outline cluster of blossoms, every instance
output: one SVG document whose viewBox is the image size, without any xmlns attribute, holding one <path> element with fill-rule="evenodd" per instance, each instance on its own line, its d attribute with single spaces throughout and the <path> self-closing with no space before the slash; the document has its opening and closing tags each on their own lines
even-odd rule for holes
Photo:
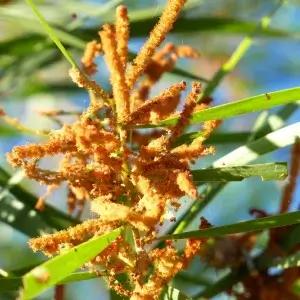
<svg viewBox="0 0 300 300">
<path fill-rule="evenodd" d="M 172 70 L 180 57 L 195 59 L 199 56 L 191 46 L 177 46 L 169 42 L 157 50 L 162 43 L 178 17 L 186 0 L 171 0 L 145 43 L 133 61 L 129 64 L 128 57 L 129 23 L 126 6 L 117 7 L 115 26 L 105 24 L 99 34 L 101 41 L 88 42 L 82 61 L 82 71 L 72 68 L 69 73 L 73 81 L 90 92 L 91 98 L 90 105 L 73 124 L 63 124 L 60 129 L 51 131 L 47 142 L 39 144 L 29 144 L 14 147 L 11 153 L 7 155 L 8 161 L 15 167 L 22 167 L 27 177 L 48 186 L 47 195 L 65 181 L 68 186 L 68 202 L 69 212 L 73 213 L 75 209 L 81 210 L 86 201 L 91 201 L 91 211 L 98 216 L 79 225 L 47 236 L 31 239 L 28 244 L 35 251 L 40 250 L 50 256 L 59 254 L 61 247 L 73 247 L 94 236 L 101 235 L 123 225 L 127 225 L 131 228 L 134 239 L 134 248 L 125 237 L 121 236 L 85 266 L 96 271 L 105 268 L 105 274 L 111 287 L 119 293 L 134 299 L 157 299 L 165 285 L 181 270 L 185 268 L 198 251 L 202 240 L 188 240 L 185 251 L 180 255 L 169 242 L 163 249 L 145 250 L 146 243 L 150 243 L 157 235 L 157 226 L 164 221 L 169 206 L 173 206 L 177 211 L 180 207 L 179 199 L 185 195 L 197 200 L 198 194 L 189 165 L 202 156 L 214 153 L 214 149 L 203 144 L 213 130 L 219 125 L 218 121 L 205 122 L 202 129 L 204 134 L 189 144 L 174 146 L 174 142 L 181 136 L 188 124 L 192 113 L 208 107 L 208 101 L 200 104 L 201 84 L 193 82 L 182 110 L 177 112 L 182 92 L 187 89 L 187 83 L 183 81 L 173 85 L 153 98 L 149 98 L 152 90 L 164 73 Z M 97 73 L 96 56 L 103 54 L 109 69 L 112 93 L 108 94 L 92 80 L 87 77 Z M 175 126 L 143 133 L 138 129 L 138 125 L 154 123 L 173 116 L 178 118 Z M 58 170 L 46 170 L 39 167 L 40 161 L 47 156 L 59 155 L 63 156 Z M 129 288 L 120 284 L 115 278 L 119 273 L 127 273 L 130 283 Z M 46 115 L 58 117 L 63 111 L 45 113 Z M 200 228 L 210 227 L 209 223 L 203 220 Z M 45 196 L 39 200 L 38 207 L 42 209 Z"/>
<path fill-rule="evenodd" d="M 198 158 L 215 152 L 213 147 L 203 144 L 220 122 L 216 120 L 204 122 L 201 129 L 203 133 L 189 144 L 178 143 L 178 140 L 189 124 L 189 120 L 194 112 L 205 109 L 210 105 L 211 99 L 201 99 L 201 84 L 194 81 L 189 89 L 185 81 L 174 84 L 153 98 L 149 96 L 165 72 L 172 71 L 179 58 L 197 59 L 199 54 L 191 47 L 183 45 L 177 46 L 172 43 L 162 43 L 178 17 L 182 8 L 187 0 L 169 0 L 164 12 L 140 51 L 130 64 L 128 57 L 129 23 L 126 6 L 119 6 L 116 11 L 116 20 L 114 26 L 105 24 L 99 34 L 101 40 L 88 43 L 82 59 L 82 70 L 72 68 L 69 73 L 73 81 L 90 92 L 91 100 L 87 110 L 77 115 L 77 120 L 72 124 L 61 124 L 61 129 L 48 132 L 48 141 L 40 144 L 29 144 L 14 147 L 7 157 L 12 165 L 23 169 L 27 177 L 47 186 L 47 194 L 40 198 L 37 207 L 42 210 L 45 197 L 64 182 L 68 183 L 68 213 L 81 212 L 86 202 L 91 201 L 91 210 L 97 217 L 86 221 L 74 227 L 47 236 L 31 239 L 28 244 L 35 251 L 40 250 L 49 256 L 60 254 L 61 247 L 73 247 L 93 237 L 107 233 L 120 226 L 130 228 L 134 242 L 134 246 L 125 235 L 118 238 L 90 262 L 83 266 L 106 276 L 110 287 L 120 294 L 135 300 L 157 299 L 168 282 L 180 271 L 187 268 L 194 256 L 198 255 L 211 266 L 218 268 L 230 267 L 235 269 L 245 262 L 245 256 L 253 247 L 256 235 L 250 234 L 213 239 L 188 239 L 181 255 L 169 241 L 161 249 L 147 250 L 146 245 L 158 236 L 157 227 L 165 221 L 169 207 L 180 210 L 180 197 L 187 196 L 199 202 L 198 191 L 193 179 L 190 167 Z M 265 287 L 269 278 L 267 274 L 259 273 L 244 280 L 245 291 L 244 295 L 234 295 L 240 299 L 274 299 Z M 110 71 L 111 93 L 107 93 L 88 77 L 98 72 L 95 58 L 102 54 Z M 281 213 L 286 212 L 294 187 L 299 168 L 299 143 L 295 143 L 290 183 L 287 187 L 282 202 Z M 40 168 L 40 161 L 47 156 L 59 155 L 63 156 L 58 170 L 47 170 Z M 143 132 L 138 126 L 157 123 L 169 117 L 177 117 L 176 125 Z M 282 291 L 290 290 L 290 279 L 299 277 L 299 269 L 292 269 L 281 275 Z M 271 243 L 266 251 L 272 253 L 287 228 L 271 232 Z M 43 113 L 58 120 L 59 116 L 69 113 L 62 110 Z M 126 286 L 116 280 L 118 274 L 127 273 L 129 281 Z M 181 111 L 177 111 L 181 100 L 181 95 L 187 88 L 189 92 Z M 211 226 L 203 217 L 199 228 L 207 228 Z M 261 283 L 261 289 L 256 288 L 257 277 Z"/>
</svg>

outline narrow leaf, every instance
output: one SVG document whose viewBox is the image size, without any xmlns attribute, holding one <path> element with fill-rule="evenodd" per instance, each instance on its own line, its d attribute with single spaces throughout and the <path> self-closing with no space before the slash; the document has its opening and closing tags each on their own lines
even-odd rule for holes
<svg viewBox="0 0 300 300">
<path fill-rule="evenodd" d="M 212 133 L 212 135 L 206 140 L 206 144 L 223 144 L 238 143 L 242 143 L 246 142 L 250 132 L 222 132 Z M 204 135 L 204 133 L 200 131 L 198 132 L 192 132 L 181 135 L 174 143 L 173 146 L 174 148 L 179 146 L 183 144 L 190 144 L 194 141 L 193 140 L 199 137 Z"/>
<path fill-rule="evenodd" d="M 213 92 L 219 85 L 220 83 L 227 74 L 233 70 L 246 53 L 253 43 L 255 37 L 263 30 L 269 27 L 269 25 L 273 16 L 284 3 L 286 1 L 279 1 L 278 5 L 276 6 L 274 10 L 267 15 L 263 17 L 257 25 L 253 32 L 244 38 L 230 57 L 221 67 L 217 73 L 215 74 L 213 78 L 205 88 L 203 95 L 203 97 L 210 96 Z"/>
<path fill-rule="evenodd" d="M 285 162 L 280 162 L 276 163 L 271 163 L 251 165 L 245 166 L 227 167 L 215 168 L 211 168 L 196 170 L 192 171 L 194 182 L 220 182 L 237 181 L 241 181 L 247 178 L 256 176 L 260 176 L 263 181 L 274 180 L 283 180 L 288 176 L 287 163 Z"/>
<path fill-rule="evenodd" d="M 20 276 L 11 276 L 7 277 L 0 277 L 0 291 L 14 291 L 18 290 L 23 287 L 22 277 Z M 88 280 L 96 278 L 99 278 L 99 275 L 95 272 L 77 272 L 69 275 L 62 280 L 56 283 L 60 285 L 75 282 Z"/>
<path fill-rule="evenodd" d="M 300 100 L 300 87 L 293 88 L 269 93 L 267 97 L 265 93 L 264 94 L 229 103 L 217 106 L 200 111 L 193 114 L 190 123 L 191 124 L 212 120 L 217 120 L 224 119 L 244 114 L 262 110 L 269 109 L 276 106 L 293 102 Z M 158 124 L 138 125 L 131 127 L 138 128 L 147 128 L 167 126 L 175 125 L 178 120 L 178 117 L 173 117 L 160 122 Z"/>
<path fill-rule="evenodd" d="M 294 143 L 296 138 L 300 136 L 300 122 L 291 125 L 278 130 L 267 135 L 266 136 L 238 148 L 213 163 L 213 167 L 219 167 L 225 164 L 230 166 L 243 165 L 248 163 L 256 159 L 260 156 L 265 154 L 276 150 L 290 145 Z"/>
<path fill-rule="evenodd" d="M 261 218 L 254 220 L 246 221 L 228 225 L 210 228 L 206 229 L 187 232 L 179 234 L 170 235 L 159 237 L 158 240 L 184 239 L 192 238 L 215 237 L 230 234 L 242 233 L 255 231 L 285 226 L 300 223 L 300 212 L 289 212 L 291 213 L 281 214 L 273 216 Z"/>
<path fill-rule="evenodd" d="M 286 120 L 295 112 L 299 109 L 300 105 L 300 101 L 296 101 L 298 102 L 290 103 L 282 107 L 279 111 L 275 113 L 270 115 L 268 112 L 264 111 L 261 113 L 254 125 L 251 131 L 251 136 L 249 136 L 248 142 L 252 141 L 261 137 L 269 133 L 270 132 L 277 130 L 283 127 L 285 123 Z M 263 119 L 263 123 L 259 121 Z"/>
<path fill-rule="evenodd" d="M 42 213 L 34 208 L 37 202 L 37 198 L 18 184 L 11 184 L 10 180 L 11 176 L 5 170 L 0 167 L 0 186 L 9 188 L 2 191 L 0 198 L 0 208 L 3 213 L 0 216 L 0 220 L 10 226 L 20 231 L 29 236 L 33 237 L 39 235 L 41 231 L 47 231 L 50 229 L 60 230 L 79 223 L 80 222 L 53 207 L 48 204 L 45 204 L 45 208 Z"/>
<path fill-rule="evenodd" d="M 211 16 L 205 17 L 201 17 L 203 16 L 195 18 L 180 18 L 175 24 L 172 33 L 177 33 L 184 34 L 182 33 L 203 32 L 212 32 L 215 34 L 219 33 L 226 34 L 251 34 L 255 30 L 257 26 L 255 22 L 251 22 L 238 19 L 231 18 L 225 17 L 217 17 Z M 281 38 L 286 37 L 298 37 L 298 36 L 283 30 L 274 28 L 269 29 L 265 26 L 256 36 L 273 37 Z M 137 28 L 137 29 L 134 28 L 133 34 L 138 35 L 142 33 L 142 30 Z M 139 25 L 145 24 L 147 22 L 141 22 Z M 152 25 L 153 28 L 153 22 Z"/>
<path fill-rule="evenodd" d="M 26 0 L 27 4 L 28 4 L 39 21 L 44 28 L 44 29 L 49 35 L 53 41 L 57 46 L 66 58 L 69 61 L 73 68 L 75 68 L 79 69 L 77 65 L 73 59 L 65 48 L 60 41 L 57 36 L 54 30 L 49 26 L 47 22 L 44 18 L 39 12 L 35 5 L 34 4 L 31 0 Z"/>
<path fill-rule="evenodd" d="M 19 26 L 23 29 L 25 29 L 32 34 L 36 34 L 41 35 L 43 39 L 49 35 L 48 30 L 45 30 L 44 24 L 47 24 L 43 17 L 39 14 L 42 19 L 37 18 L 42 24 L 44 28 L 40 27 L 36 21 L 29 18 L 19 16 L 17 17 L 9 15 L 5 15 L 2 11 L 0 14 L 2 19 L 9 22 L 13 23 L 14 26 Z M 85 42 L 79 38 L 69 33 L 62 29 L 59 29 L 53 26 L 53 28 L 51 31 L 51 35 L 57 37 L 61 40 L 63 40 L 65 44 L 73 47 L 79 49 L 84 50 Z M 30 0 L 26 0 L 28 4 L 30 6 L 28 2 L 31 2 L 34 7 L 36 6 Z M 50 27 L 49 25 L 46 26 Z M 43 20 L 43 24 L 42 21 L 40 21 Z"/>
<path fill-rule="evenodd" d="M 19 290 L 20 287 L 22 287 L 22 278 L 20 277 L 3 277 L 1 278 L 0 279 L 0 292 L 8 291 L 12 291 L 13 292 Z"/>
<path fill-rule="evenodd" d="M 269 153 L 276 150 L 293 144 L 297 136 L 300 136 L 300 123 L 297 123 L 278 130 L 250 143 L 238 148 L 214 162 L 212 167 L 221 167 L 225 165 L 227 166 L 244 165 L 256 159 L 262 155 Z M 212 200 L 226 185 L 223 181 L 222 183 L 218 183 L 208 187 L 201 193 L 203 200 L 194 202 L 188 210 L 180 218 L 177 223 L 175 228 L 173 228 L 175 234 L 183 231 L 188 225 L 199 213 L 203 209 L 209 204 Z"/>
<path fill-rule="evenodd" d="M 197 276 L 190 275 L 188 272 L 183 271 L 176 274 L 175 279 L 176 280 L 180 280 L 186 282 L 186 284 L 193 284 L 203 286 L 208 286 L 212 284 L 211 280 L 208 279 L 203 276 L 205 274 L 197 274 Z"/>
<path fill-rule="evenodd" d="M 276 259 L 270 266 L 271 267 L 273 267 L 281 269 L 286 269 L 300 266 L 300 252 L 296 252 L 283 258 Z"/>
<path fill-rule="evenodd" d="M 119 228 L 111 232 L 92 239 L 74 248 L 69 250 L 58 256 L 48 261 L 32 270 L 23 277 L 24 290 L 22 292 L 22 296 L 24 300 L 33 298 L 45 290 L 59 282 L 87 262 L 93 258 L 102 251 L 114 240 L 120 235 L 122 228 Z"/>
<path fill-rule="evenodd" d="M 187 296 L 181 292 L 177 289 L 169 285 L 168 285 L 163 293 L 162 292 L 161 299 L 164 300 L 191 300 L 192 298 Z"/>
<path fill-rule="evenodd" d="M 222 278 L 213 284 L 207 287 L 202 291 L 193 297 L 193 299 L 201 300 L 205 297 L 210 299 L 239 282 L 249 273 L 249 268 L 244 264 L 237 270 L 232 271 L 227 275 Z M 287 252 L 293 248 L 297 244 L 300 242 L 300 224 L 293 226 L 278 243 L 278 245 L 283 251 Z M 266 262 L 266 257 L 263 253 L 253 261 L 254 265 L 258 267 L 258 270 L 262 270 L 267 269 L 276 263 L 276 258 L 274 262 L 274 260 L 270 260 Z"/>
</svg>

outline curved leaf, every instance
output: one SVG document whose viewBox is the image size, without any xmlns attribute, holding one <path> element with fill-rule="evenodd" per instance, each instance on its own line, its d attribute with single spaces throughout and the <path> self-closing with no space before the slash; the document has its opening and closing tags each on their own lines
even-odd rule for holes
<svg viewBox="0 0 300 300">
<path fill-rule="evenodd" d="M 80 222 L 51 206 L 45 203 L 45 208 L 42 213 L 34 208 L 37 202 L 37 198 L 32 194 L 17 184 L 12 184 L 10 181 L 11 176 L 6 171 L 0 167 L 0 186 L 5 188 L 2 191 L 0 198 L 0 206 L 2 213 L 0 216 L 0 221 L 4 222 L 8 225 L 20 231 L 29 236 L 33 237 L 39 235 L 41 231 L 49 230 L 54 228 L 60 230 L 79 223 Z"/>
<path fill-rule="evenodd" d="M 196 182 L 220 182 L 237 181 L 241 181 L 247 178 L 256 176 L 260 176 L 263 181 L 272 180 L 285 180 L 288 174 L 287 163 L 285 162 L 280 162 L 276 163 L 272 163 L 260 164 L 244 166 L 228 167 L 214 168 L 201 169 L 192 171 L 193 179 Z"/>
<path fill-rule="evenodd" d="M 283 128 L 269 134 L 259 139 L 238 148 L 214 162 L 213 165 L 215 167 L 219 167 L 225 164 L 226 165 L 234 166 L 239 165 L 246 164 L 256 159 L 262 155 L 276 150 L 290 145 L 294 143 L 296 138 L 300 137 L 300 122 L 299 122 Z"/>
<path fill-rule="evenodd" d="M 202 300 L 204 296 L 206 298 L 211 298 L 228 289 L 238 282 L 242 280 L 248 273 L 249 269 L 246 265 L 242 265 L 238 270 L 232 271 L 227 275 L 222 278 L 213 284 L 207 287 L 202 291 L 193 297 L 193 299 Z M 282 250 L 287 252 L 300 242 L 300 225 L 294 225 L 279 242 L 278 245 Z M 260 270 L 266 269 L 276 263 L 276 258 L 274 262 L 274 260 L 270 260 L 266 262 L 266 257 L 263 252 L 260 256 L 255 259 L 253 263 Z"/>
<path fill-rule="evenodd" d="M 23 287 L 22 277 L 20 276 L 11 276 L 7 277 L 0 277 L 0 291 L 14 291 L 18 290 Z M 60 285 L 75 282 L 88 280 L 96 278 L 100 277 L 98 276 L 100 275 L 95 272 L 77 272 L 69 275 L 62 280 L 57 283 L 57 285 Z"/>
<path fill-rule="evenodd" d="M 290 89 L 282 90 L 270 93 L 268 95 L 264 94 L 221 105 L 206 109 L 199 112 L 193 113 L 191 119 L 190 124 L 200 123 L 201 122 L 213 120 L 219 120 L 228 118 L 244 114 L 262 110 L 269 109 L 276 106 L 293 102 L 300 100 L 300 87 L 296 87 Z M 157 124 L 153 124 L 130 126 L 136 128 L 149 128 L 167 126 L 175 125 L 179 117 L 174 117 L 162 121 Z"/>
<path fill-rule="evenodd" d="M 296 137 L 300 136 L 300 122 L 295 124 L 294 124 L 278 130 L 263 137 L 238 148 L 214 162 L 213 167 L 221 167 L 225 164 L 227 166 L 244 165 L 256 159 L 260 156 L 290 145 L 294 143 Z M 226 183 L 218 183 L 206 188 L 202 194 L 203 200 L 194 202 L 190 208 L 181 216 L 174 230 L 174 233 L 182 232 L 200 211 L 209 204 L 212 200 L 226 185 Z"/>
<path fill-rule="evenodd" d="M 25 275 L 23 277 L 23 282 L 24 288 L 22 292 L 22 299 L 26 300 L 34 297 L 50 287 L 56 284 L 87 262 L 93 258 L 102 251 L 121 234 L 122 228 L 118 228 L 110 232 L 99 237 L 94 238 L 71 249 L 51 259 L 35 268 Z"/>
<path fill-rule="evenodd" d="M 157 240 L 166 240 L 194 238 L 213 237 L 225 235 L 230 234 L 243 233 L 261 230 L 278 227 L 300 223 L 300 212 L 291 212 L 289 213 L 281 214 L 273 216 L 256 219 L 223 226 L 214 227 L 206 229 L 187 232 L 179 234 L 170 235 L 164 236 L 157 238 Z"/>
<path fill-rule="evenodd" d="M 160 299 L 165 300 L 191 300 L 192 298 L 184 294 L 177 289 L 169 285 L 168 285 L 161 295 Z"/>
<path fill-rule="evenodd" d="M 215 132 L 217 133 L 212 133 L 212 134 L 206 141 L 207 144 L 220 144 L 237 143 L 241 143 L 246 142 L 250 134 L 250 132 Z M 181 135 L 173 144 L 174 148 L 179 146 L 183 144 L 189 144 L 193 142 L 193 140 L 199 137 L 204 135 L 204 132 L 198 131 L 200 132 L 191 132 Z"/>
</svg>

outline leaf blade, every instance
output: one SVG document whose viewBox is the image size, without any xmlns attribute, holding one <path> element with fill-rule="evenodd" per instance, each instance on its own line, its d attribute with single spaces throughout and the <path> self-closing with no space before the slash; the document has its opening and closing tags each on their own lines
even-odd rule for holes
<svg viewBox="0 0 300 300">
<path fill-rule="evenodd" d="M 245 166 L 244 165 L 233 167 L 210 168 L 194 170 L 192 172 L 194 182 L 220 182 L 237 181 L 241 181 L 247 178 L 258 176 L 262 178 L 263 181 L 274 180 L 284 180 L 288 176 L 287 163 L 285 162 L 279 162 L 275 163 L 258 164 Z"/>
<path fill-rule="evenodd" d="M 0 214 L 0 220 L 15 229 L 31 237 L 39 235 L 41 231 L 52 229 L 60 230 L 79 223 L 79 221 L 69 216 L 53 207 L 48 204 L 45 204 L 45 208 L 42 213 L 34 208 L 38 200 L 36 196 L 26 190 L 18 184 L 10 184 L 11 175 L 4 170 L 4 169 L 0 167 L 0 186 L 4 188 L 0 197 L 0 205 L 1 211 L 5 211 L 6 214 Z M 9 220 L 12 218 L 13 216 L 13 220 Z"/>
<path fill-rule="evenodd" d="M 210 228 L 206 229 L 193 231 L 178 234 L 163 236 L 156 239 L 158 240 L 166 240 L 177 239 L 196 238 L 213 237 L 220 236 L 230 234 L 242 233 L 255 231 L 278 227 L 300 223 L 300 212 L 289 212 L 291 213 L 279 214 L 274 216 L 266 217 L 248 221 L 241 222 L 233 224 L 215 227 Z"/>
<path fill-rule="evenodd" d="M 282 128 L 274 132 L 272 132 L 261 138 L 238 148 L 214 162 L 212 167 L 222 167 L 224 163 L 228 166 L 244 165 L 256 159 L 260 156 L 269 153 L 273 151 L 293 144 L 296 137 L 300 136 L 300 121 L 298 123 Z M 180 233 L 187 227 L 190 221 L 194 219 L 199 212 L 206 207 L 219 192 L 225 187 L 227 183 L 222 182 L 220 183 L 215 183 L 211 186 L 206 188 L 202 194 L 204 200 L 200 201 L 195 201 L 182 217 L 178 220 L 177 226 L 173 229 L 175 233 Z M 270 141 L 277 141 L 278 139 L 282 139 L 282 143 L 278 144 L 270 143 Z M 247 156 L 248 151 L 250 151 L 250 155 Z M 255 148 L 255 152 L 250 150 Z"/>
<path fill-rule="evenodd" d="M 257 111 L 268 109 L 281 105 L 298 101 L 300 98 L 300 87 L 297 87 L 289 89 L 273 92 L 268 94 L 268 97 L 264 94 L 221 105 L 206 109 L 199 112 L 193 113 L 191 119 L 190 124 L 194 124 L 206 121 L 226 119 L 240 115 Z M 157 124 L 151 124 L 131 126 L 131 127 L 136 128 L 152 128 L 157 127 L 170 126 L 175 125 L 178 120 L 178 117 L 173 117 L 162 121 Z"/>
<path fill-rule="evenodd" d="M 23 277 L 24 290 L 21 292 L 24 300 L 33 298 L 43 291 L 59 282 L 71 273 L 80 267 L 85 263 L 90 260 L 103 250 L 114 240 L 120 235 L 122 228 L 118 228 L 109 233 L 90 240 L 77 246 L 50 260 L 49 260 L 35 268 L 25 275 Z M 50 278 L 45 282 L 41 282 L 36 274 L 42 269 Z"/>
</svg>

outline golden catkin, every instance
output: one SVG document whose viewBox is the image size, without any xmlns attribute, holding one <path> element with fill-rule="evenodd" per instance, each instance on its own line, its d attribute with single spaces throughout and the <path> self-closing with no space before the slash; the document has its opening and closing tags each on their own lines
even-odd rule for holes
<svg viewBox="0 0 300 300">
<path fill-rule="evenodd" d="M 141 124 L 149 122 L 150 114 L 151 110 L 156 110 L 163 109 L 163 103 L 166 102 L 174 100 L 174 97 L 178 96 L 180 92 L 184 91 L 186 87 L 186 82 L 182 81 L 182 82 L 173 85 L 169 88 L 161 93 L 157 96 L 148 101 L 144 104 L 138 108 L 132 113 L 131 112 L 130 118 L 128 124 Z"/>
<path fill-rule="evenodd" d="M 84 88 L 89 91 L 90 91 L 94 94 L 98 94 L 103 101 L 107 102 L 108 98 L 108 96 L 102 88 L 97 85 L 95 81 L 91 79 L 87 80 L 87 79 L 81 71 L 74 67 L 69 70 L 69 75 L 74 83 L 76 83 L 80 88 Z"/>
<path fill-rule="evenodd" d="M 129 88 L 131 89 L 134 85 L 137 79 L 143 72 L 151 60 L 151 58 L 155 52 L 156 48 L 163 42 L 165 38 L 167 33 L 172 29 L 173 25 L 177 19 L 183 7 L 187 0 L 170 0 L 158 22 L 152 30 L 148 39 L 141 49 L 137 56 L 134 60 L 131 67 L 126 75 L 126 81 Z"/>
<path fill-rule="evenodd" d="M 171 136 L 172 141 L 176 140 L 183 132 L 183 131 L 188 124 L 191 116 L 196 106 L 197 102 L 197 96 L 198 96 L 200 92 L 201 84 L 193 81 L 192 86 L 192 90 L 189 94 L 186 102 L 178 120 L 176 125 L 172 128 L 171 133 L 172 131 L 172 138 Z"/>
<path fill-rule="evenodd" d="M 95 41 L 88 43 L 82 59 L 83 72 L 77 69 L 70 69 L 70 75 L 75 82 L 90 93 L 90 106 L 80 114 L 60 110 L 43 113 L 62 127 L 57 130 L 49 131 L 46 142 L 14 147 L 7 157 L 11 164 L 22 169 L 27 177 L 47 186 L 48 192 L 64 183 L 67 187 L 68 193 L 66 199 L 69 214 L 80 215 L 86 202 L 91 201 L 91 211 L 96 218 L 53 234 L 31 239 L 28 244 L 34 251 L 41 250 L 47 255 L 57 255 L 64 249 L 72 248 L 96 236 L 101 235 L 121 226 L 131 228 L 135 248 L 121 235 L 104 250 L 82 267 L 106 276 L 109 286 L 118 293 L 131 299 L 150 300 L 158 299 L 162 290 L 179 271 L 186 268 L 204 242 L 204 239 L 189 240 L 181 256 L 171 242 L 167 242 L 165 248 L 146 251 L 146 243 L 151 243 L 157 236 L 157 227 L 162 225 L 165 221 L 175 221 L 175 217 L 170 217 L 171 210 L 178 211 L 181 205 L 180 198 L 186 195 L 193 199 L 198 198 L 198 191 L 193 179 L 190 164 L 202 156 L 214 153 L 214 149 L 203 144 L 212 131 L 219 125 L 219 121 L 204 122 L 203 127 L 204 134 L 190 143 L 173 148 L 174 142 L 185 131 L 193 112 L 198 109 L 203 109 L 210 104 L 208 100 L 197 107 L 196 100 L 200 91 L 200 83 L 194 83 L 181 112 L 176 112 L 181 99 L 181 95 L 188 85 L 184 81 L 174 84 L 156 96 L 149 99 L 150 94 L 165 73 L 173 70 L 176 63 L 181 57 L 198 58 L 197 52 L 189 46 L 166 43 L 156 52 L 156 48 L 163 42 L 167 33 L 172 27 L 186 1 L 180 0 L 169 0 L 165 11 L 128 71 L 126 69 L 128 58 L 129 24 L 126 6 L 119 6 L 116 11 L 115 27 L 106 24 L 100 32 L 101 45 Z M 108 95 L 92 80 L 86 76 L 94 73 L 97 69 L 94 59 L 100 52 L 104 54 L 104 59 L 109 69 L 112 92 Z M 178 116 L 178 122 L 173 126 L 157 130 L 136 129 L 140 124 L 155 123 L 172 116 Z M 43 158 L 57 155 L 62 157 L 59 165 L 55 170 L 42 169 Z M 131 280 L 130 287 L 125 287 L 116 281 L 116 274 L 128 273 Z M 76 119 L 73 123 L 66 125 L 57 117 L 71 115 Z M 46 194 L 37 204 L 43 205 Z M 100 266 L 106 271 L 99 271 Z M 138 79 L 137 87 L 133 88 Z"/>
<path fill-rule="evenodd" d="M 127 9 L 126 6 L 122 5 L 117 7 L 116 11 L 115 32 L 116 30 L 117 51 L 117 53 L 120 59 L 125 73 L 126 69 L 126 65 L 128 61 L 128 45 L 130 29 L 129 28 L 129 21 L 127 13 Z"/>
<path fill-rule="evenodd" d="M 116 108 L 117 116 L 120 123 L 126 122 L 129 116 L 130 100 L 129 95 L 129 91 L 125 79 L 124 67 L 119 56 L 117 52 L 117 45 L 115 33 L 112 27 L 107 24 L 103 26 L 103 30 L 99 32 L 101 39 L 105 55 L 104 56 L 106 62 L 110 70 L 111 74 L 111 81 L 114 97 Z"/>
<path fill-rule="evenodd" d="M 88 43 L 87 43 L 84 54 L 81 60 L 83 68 L 83 71 L 88 75 L 92 75 L 96 73 L 97 71 L 97 66 L 94 60 L 101 52 L 102 50 L 101 44 L 99 44 L 94 40 Z"/>
</svg>

